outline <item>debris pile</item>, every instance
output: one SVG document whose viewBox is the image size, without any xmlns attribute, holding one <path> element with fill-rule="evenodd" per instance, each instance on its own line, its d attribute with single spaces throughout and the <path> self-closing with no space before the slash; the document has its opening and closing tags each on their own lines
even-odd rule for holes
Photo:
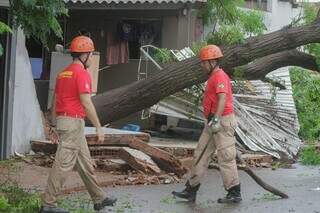
<svg viewBox="0 0 320 213">
<path fill-rule="evenodd" d="M 145 184 L 166 184 L 179 182 L 180 179 L 187 171 L 178 158 L 166 151 L 148 144 L 150 138 L 149 134 L 141 132 L 132 132 L 108 128 L 104 128 L 105 132 L 105 138 L 103 142 L 99 143 L 95 134 L 93 134 L 93 128 L 86 128 L 86 137 L 90 152 L 93 159 L 93 165 L 99 170 L 125 175 L 127 175 L 127 179 L 119 181 L 118 185 Z M 31 140 L 31 148 L 36 154 L 29 163 L 30 163 L 40 166 L 51 167 L 54 159 L 54 153 L 56 152 L 58 145 L 48 140 Z"/>
</svg>

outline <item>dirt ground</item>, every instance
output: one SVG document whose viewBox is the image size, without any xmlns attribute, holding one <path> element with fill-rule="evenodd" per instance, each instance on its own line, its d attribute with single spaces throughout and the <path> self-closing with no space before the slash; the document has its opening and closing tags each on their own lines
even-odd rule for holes
<svg viewBox="0 0 320 213">
<path fill-rule="evenodd" d="M 0 182 L 3 182 L 9 179 L 18 183 L 22 187 L 28 189 L 32 189 L 38 191 L 43 191 L 45 188 L 47 183 L 47 179 L 51 168 L 32 165 L 25 162 L 17 162 L 10 167 L 11 169 L 4 165 L 0 166 Z M 123 185 L 125 184 L 125 180 L 129 175 L 114 174 L 111 172 L 105 172 L 97 171 L 96 174 L 99 183 L 103 186 Z M 72 171 L 67 174 L 66 182 L 64 188 L 64 193 L 68 193 L 70 191 L 80 191 L 84 189 L 83 183 L 76 171 Z"/>
</svg>

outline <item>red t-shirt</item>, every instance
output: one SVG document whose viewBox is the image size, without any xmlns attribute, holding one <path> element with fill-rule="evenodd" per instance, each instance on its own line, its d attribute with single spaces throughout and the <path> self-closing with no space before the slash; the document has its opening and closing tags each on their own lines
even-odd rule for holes
<svg viewBox="0 0 320 213">
<path fill-rule="evenodd" d="M 82 65 L 78 64 L 71 64 L 61 72 L 58 75 L 56 81 L 55 93 L 56 97 L 56 112 L 58 115 L 61 114 L 66 113 L 67 116 L 75 116 L 84 118 L 86 115 L 84 108 L 81 103 L 80 98 L 80 94 L 86 93 L 91 94 L 91 77 L 88 71 L 85 70 Z"/>
<path fill-rule="evenodd" d="M 223 116 L 226 115 L 232 114 L 234 112 L 233 107 L 233 99 L 232 88 L 229 76 L 221 69 L 216 70 L 218 71 L 213 72 L 209 79 L 208 79 L 204 95 L 203 101 L 204 115 L 207 119 L 210 113 L 215 113 L 217 109 L 218 98 L 217 94 L 221 93 L 225 93 L 226 95 L 226 101 L 224 110 L 222 114 Z"/>
</svg>

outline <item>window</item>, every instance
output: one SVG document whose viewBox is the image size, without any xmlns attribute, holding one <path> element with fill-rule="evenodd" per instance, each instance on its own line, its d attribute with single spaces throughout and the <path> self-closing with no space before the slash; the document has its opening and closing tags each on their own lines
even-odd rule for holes
<svg viewBox="0 0 320 213">
<path fill-rule="evenodd" d="M 245 0 L 245 7 L 251 9 L 255 9 L 265 11 L 271 11 L 268 8 L 268 0 Z"/>
</svg>

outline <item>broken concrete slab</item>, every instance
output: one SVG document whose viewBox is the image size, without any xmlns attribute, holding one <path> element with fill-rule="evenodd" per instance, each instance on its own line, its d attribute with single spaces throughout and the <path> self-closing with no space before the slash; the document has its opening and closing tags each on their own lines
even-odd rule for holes
<svg viewBox="0 0 320 213">
<path fill-rule="evenodd" d="M 120 158 L 126 162 L 133 168 L 146 174 L 160 174 L 161 172 L 160 168 L 157 165 L 151 158 L 151 157 L 142 152 L 141 151 L 125 147 L 124 147 L 119 150 L 119 154 Z"/>
</svg>

